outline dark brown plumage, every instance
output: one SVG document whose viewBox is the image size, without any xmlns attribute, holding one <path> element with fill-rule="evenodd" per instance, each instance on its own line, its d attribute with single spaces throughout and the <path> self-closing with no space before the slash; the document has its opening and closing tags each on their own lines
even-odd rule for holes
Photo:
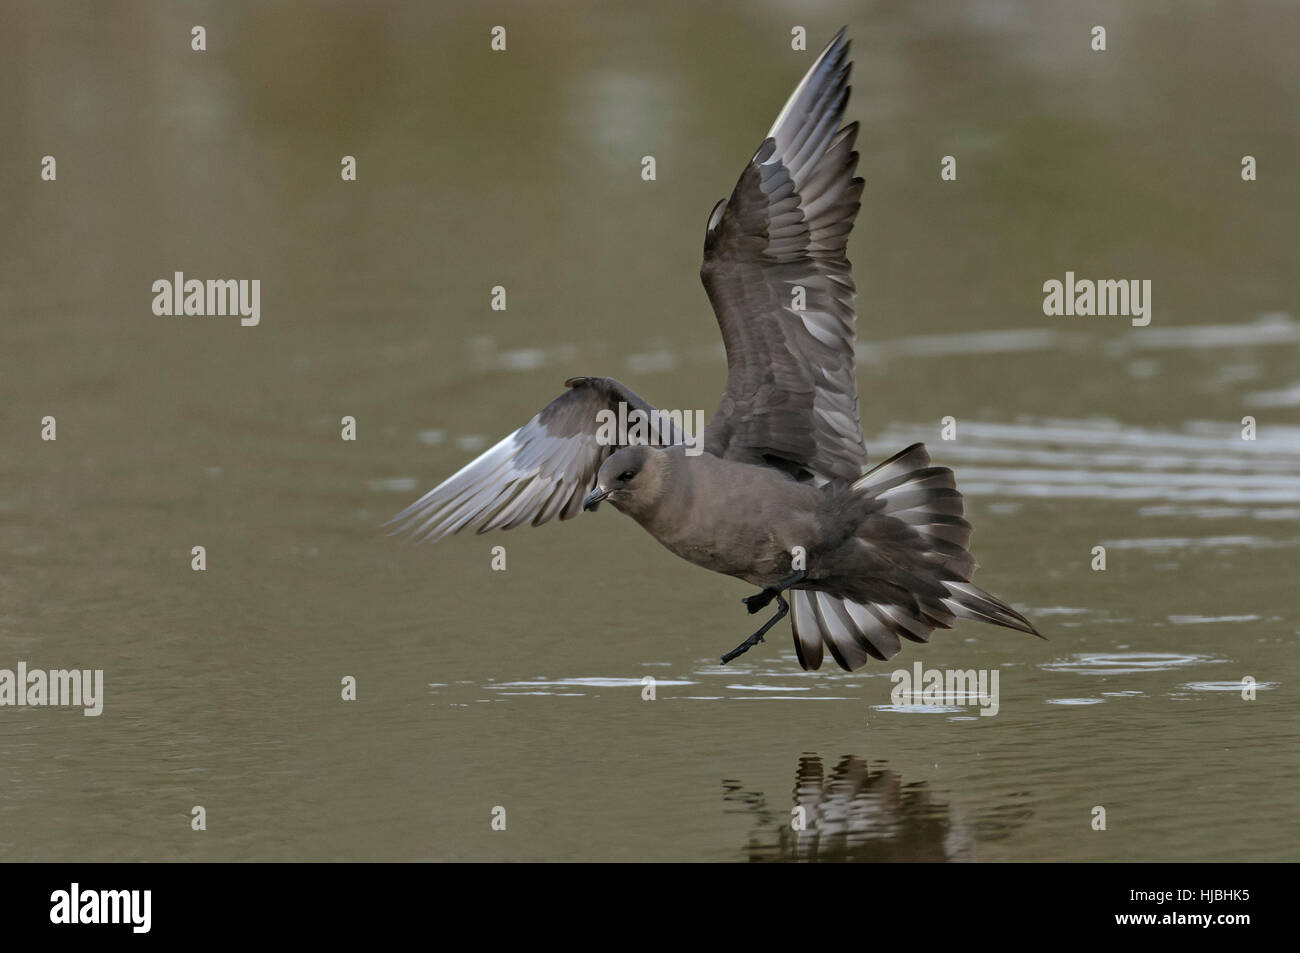
<svg viewBox="0 0 1300 953">
<path fill-rule="evenodd" d="M 932 631 L 963 617 L 1038 634 L 1024 615 L 970 583 L 975 564 L 967 549 L 971 531 L 951 469 L 934 466 L 919 443 L 868 470 L 855 381 L 855 288 L 845 251 L 864 183 L 854 176 L 856 124 L 840 127 L 849 91 L 848 42 L 842 29 L 797 87 L 727 200 L 717 203 L 708 221 L 701 275 L 726 345 L 728 371 L 725 392 L 703 436 L 703 453 L 689 455 L 681 430 L 667 426 L 652 445 L 601 438 L 600 414 L 626 408 L 649 414 L 655 409 L 616 380 L 591 377 L 571 378 L 565 391 L 525 425 L 398 514 L 399 529 L 421 539 L 571 518 L 607 499 L 678 556 L 706 568 L 747 581 L 762 590 L 745 601 L 754 613 L 776 600 L 779 612 L 723 661 L 749 649 L 788 609 L 783 595 L 789 591 L 796 650 L 803 668 L 819 668 L 824 648 L 848 671 L 900 652 L 901 640 L 926 641 Z"/>
</svg>

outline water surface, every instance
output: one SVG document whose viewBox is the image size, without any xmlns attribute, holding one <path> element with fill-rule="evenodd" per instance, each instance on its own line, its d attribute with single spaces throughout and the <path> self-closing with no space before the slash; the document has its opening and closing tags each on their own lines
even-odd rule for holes
<svg viewBox="0 0 1300 953">
<path fill-rule="evenodd" d="M 1050 860 L 1297 859 L 1296 568 L 1300 546 L 1299 190 L 1284 166 L 1300 149 L 1294 106 L 1300 14 L 1289 4 L 1116 5 L 937 3 L 853 5 L 497 5 L 509 51 L 488 51 L 489 18 L 439 5 L 9 4 L 0 44 L 0 114 L 7 118 L 0 262 L 0 546 L 0 664 L 104 669 L 105 712 L 0 707 L 0 859 L 117 860 Z M 681 563 L 614 511 L 536 529 L 414 547 L 384 536 L 383 520 L 542 407 L 572 374 L 612 374 L 663 407 L 713 409 L 726 368 L 697 272 L 704 225 L 812 56 L 788 49 L 794 22 L 819 46 L 845 21 L 853 33 L 864 206 L 850 248 L 859 285 L 861 414 L 875 460 L 922 439 L 966 490 L 981 583 L 1033 616 L 1049 641 L 970 623 L 858 673 L 800 671 L 786 630 L 726 668 L 716 659 L 751 631 L 740 584 Z M 152 316 L 150 283 L 174 273 L 262 279 L 262 323 Z M 1065 274 L 1153 280 L 1153 322 L 1043 317 L 1041 284 Z M 1000 708 L 894 705 L 889 672 L 915 663 L 1000 673 Z M 1101 17 L 1112 48 L 1091 54 L 1087 32 Z M 1239 180 L 1244 153 L 1259 156 L 1260 181 Z M 358 156 L 358 182 L 339 181 L 340 156 Z M 208 52 L 189 51 L 192 23 L 208 27 Z M 958 181 L 939 181 L 939 157 L 958 156 Z M 58 181 L 38 181 L 43 154 L 57 155 Z M 489 309 L 492 286 L 508 288 L 508 310 Z M 190 571 L 192 546 L 206 546 L 207 571 Z M 357 418 L 359 439 L 339 439 L 342 416 Z M 57 418 L 57 442 L 39 440 L 44 416 Z M 658 180 L 640 179 L 645 154 L 657 156 Z M 357 701 L 339 700 L 344 676 L 357 679 Z M 193 806 L 206 807 L 207 831 L 190 830 Z M 491 570 L 494 545 L 506 546 L 507 571 Z M 1243 416 L 1257 418 L 1257 440 L 1241 440 Z"/>
</svg>

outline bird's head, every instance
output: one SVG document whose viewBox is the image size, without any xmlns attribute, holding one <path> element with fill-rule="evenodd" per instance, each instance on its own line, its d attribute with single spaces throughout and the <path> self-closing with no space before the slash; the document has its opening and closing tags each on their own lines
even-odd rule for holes
<svg viewBox="0 0 1300 953">
<path fill-rule="evenodd" d="M 665 456 L 664 451 L 651 447 L 639 445 L 622 448 L 611 455 L 598 470 L 596 486 L 583 501 L 583 510 L 593 510 L 606 498 L 620 511 L 634 516 L 652 506 L 662 493 Z"/>
</svg>

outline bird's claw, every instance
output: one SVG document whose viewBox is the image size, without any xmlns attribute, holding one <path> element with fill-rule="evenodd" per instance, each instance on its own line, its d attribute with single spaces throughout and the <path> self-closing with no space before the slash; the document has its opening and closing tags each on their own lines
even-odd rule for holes
<svg viewBox="0 0 1300 953">
<path fill-rule="evenodd" d="M 771 603 L 772 599 L 777 595 L 777 591 L 770 589 L 764 589 L 760 593 L 742 598 L 742 603 L 746 605 L 748 610 L 749 614 L 754 614 L 760 611 Z"/>
</svg>

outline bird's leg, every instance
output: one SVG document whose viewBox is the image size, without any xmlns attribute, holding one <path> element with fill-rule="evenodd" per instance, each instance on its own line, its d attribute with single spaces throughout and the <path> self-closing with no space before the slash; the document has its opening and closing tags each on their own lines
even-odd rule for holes
<svg viewBox="0 0 1300 953">
<path fill-rule="evenodd" d="M 779 590 L 764 590 L 765 592 L 772 591 L 773 595 L 769 598 L 774 598 L 778 605 L 778 612 L 751 636 L 735 648 L 721 657 L 721 663 L 725 665 L 732 660 L 748 651 L 753 646 L 764 640 L 764 635 L 768 631 L 788 613 L 789 606 L 782 596 Z"/>
<path fill-rule="evenodd" d="M 764 608 L 783 591 L 803 581 L 806 577 L 806 571 L 799 571 L 789 578 L 780 582 L 775 586 L 762 589 L 758 594 L 743 598 L 742 602 L 746 605 L 750 614 L 755 614 Z"/>
</svg>

